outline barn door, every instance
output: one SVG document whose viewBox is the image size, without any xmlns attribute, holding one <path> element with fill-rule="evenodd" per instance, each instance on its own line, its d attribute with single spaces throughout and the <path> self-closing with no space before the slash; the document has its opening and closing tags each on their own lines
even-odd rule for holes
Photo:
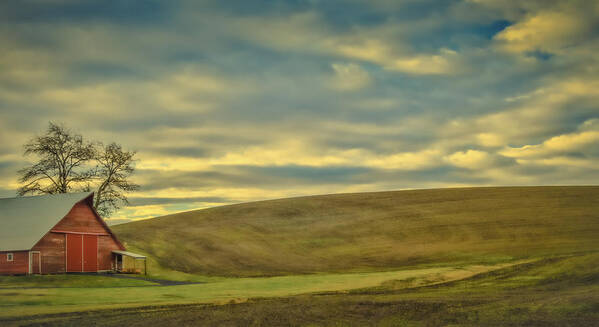
<svg viewBox="0 0 599 327">
<path fill-rule="evenodd" d="M 73 234 L 66 234 L 67 240 L 67 272 L 96 272 L 98 269 L 97 259 L 98 247 L 98 242 L 97 235 Z"/>
<path fill-rule="evenodd" d="M 79 234 L 66 234 L 67 245 L 66 249 L 67 263 L 67 272 L 83 272 L 83 264 L 82 260 L 83 254 L 83 235 Z"/>
<path fill-rule="evenodd" d="M 83 235 L 83 271 L 88 272 L 96 272 L 98 269 L 97 258 L 98 246 L 98 242 L 97 235 Z"/>
<path fill-rule="evenodd" d="M 41 274 L 41 265 L 40 252 L 36 251 L 31 251 L 30 254 L 30 269 L 29 273 L 32 274 Z"/>
</svg>

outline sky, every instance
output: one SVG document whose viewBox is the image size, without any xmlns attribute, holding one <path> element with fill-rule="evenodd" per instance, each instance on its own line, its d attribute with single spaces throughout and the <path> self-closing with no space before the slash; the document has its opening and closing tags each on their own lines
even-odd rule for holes
<svg viewBox="0 0 599 327">
<path fill-rule="evenodd" d="M 50 121 L 62 123 L 86 138 L 118 143 L 137 152 L 136 172 L 132 179 L 142 187 L 129 195 L 131 205 L 110 217 L 110 224 L 201 208 L 258 200 L 317 194 L 448 187 L 518 185 L 599 185 L 599 1 L 440 0 L 170 1 L 107 1 L 25 0 L 0 2 L 0 197 L 16 196 L 18 170 L 33 162 L 35 157 L 23 157 L 23 143 L 45 131 Z"/>
</svg>

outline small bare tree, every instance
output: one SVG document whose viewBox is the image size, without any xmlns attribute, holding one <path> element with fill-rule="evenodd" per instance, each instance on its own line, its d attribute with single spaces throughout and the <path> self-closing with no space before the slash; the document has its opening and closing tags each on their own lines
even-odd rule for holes
<svg viewBox="0 0 599 327">
<path fill-rule="evenodd" d="M 64 193 L 85 188 L 85 184 L 94 176 L 94 169 L 88 166 L 89 162 L 96 157 L 96 150 L 93 144 L 84 141 L 81 135 L 74 134 L 63 126 L 51 122 L 45 135 L 35 137 L 24 145 L 24 155 L 37 155 L 40 159 L 31 166 L 19 170 L 19 182 L 25 184 L 18 189 L 18 195 L 35 194 L 47 194 Z"/>
<path fill-rule="evenodd" d="M 115 143 L 104 146 L 100 144 L 101 148 L 96 157 L 97 165 L 96 177 L 101 181 L 96 193 L 94 206 L 99 213 L 104 216 L 108 216 L 120 208 L 121 204 L 129 204 L 128 200 L 125 193 L 139 189 L 139 185 L 133 183 L 128 180 L 131 175 L 134 171 L 133 163 L 136 152 L 132 151 L 124 151 L 121 146 Z"/>
</svg>

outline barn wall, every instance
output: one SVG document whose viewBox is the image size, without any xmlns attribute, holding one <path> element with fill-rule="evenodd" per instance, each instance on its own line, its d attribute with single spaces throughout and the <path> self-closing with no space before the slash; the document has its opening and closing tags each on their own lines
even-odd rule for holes
<svg viewBox="0 0 599 327">
<path fill-rule="evenodd" d="M 59 273 L 65 273 L 65 268 L 66 256 L 65 249 L 65 234 L 49 232 L 31 249 L 33 250 L 41 252 L 41 258 L 42 274 Z"/>
<path fill-rule="evenodd" d="M 56 231 L 62 231 L 88 233 L 97 233 L 108 234 L 108 232 L 104 226 L 97 220 L 95 214 L 85 201 L 81 201 L 74 205 L 67 215 L 51 230 Z"/>
<path fill-rule="evenodd" d="M 51 229 L 56 233 L 49 234 L 62 233 L 80 233 L 84 234 L 88 233 L 98 235 L 98 253 L 97 262 L 99 271 L 112 270 L 112 250 L 122 250 L 118 243 L 110 234 L 109 230 L 100 222 L 88 203 L 84 200 L 74 205 L 67 215 L 55 226 Z M 64 253 L 65 245 L 64 243 L 64 234 L 61 234 L 63 238 L 63 244 L 58 244 Z M 63 266 L 62 271 L 64 271 L 65 256 L 62 256 Z"/>
<path fill-rule="evenodd" d="M 109 236 L 98 236 L 98 243 L 99 244 L 98 251 L 98 270 L 112 270 L 113 261 L 112 254 L 112 250 L 120 250 L 120 248 L 113 238 Z"/>
<path fill-rule="evenodd" d="M 7 252 L 0 252 L 0 274 L 6 275 L 15 274 L 27 274 L 29 269 L 29 251 L 9 251 Z M 13 253 L 13 261 L 7 261 L 7 253 Z"/>
</svg>

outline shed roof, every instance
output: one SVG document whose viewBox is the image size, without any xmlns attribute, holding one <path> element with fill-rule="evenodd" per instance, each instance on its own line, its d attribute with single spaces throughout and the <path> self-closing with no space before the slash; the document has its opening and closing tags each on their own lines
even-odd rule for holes
<svg viewBox="0 0 599 327">
<path fill-rule="evenodd" d="M 88 192 L 84 193 L 71 193 L 9 198 L 0 199 L 0 251 L 4 251 L 29 250 L 52 228 L 63 218 L 64 218 L 74 205 L 78 202 L 93 196 L 93 192 Z"/>
<path fill-rule="evenodd" d="M 137 259 L 145 259 L 146 257 L 146 256 L 130 252 L 126 251 L 114 250 L 111 252 L 118 254 L 128 256 Z"/>
</svg>

